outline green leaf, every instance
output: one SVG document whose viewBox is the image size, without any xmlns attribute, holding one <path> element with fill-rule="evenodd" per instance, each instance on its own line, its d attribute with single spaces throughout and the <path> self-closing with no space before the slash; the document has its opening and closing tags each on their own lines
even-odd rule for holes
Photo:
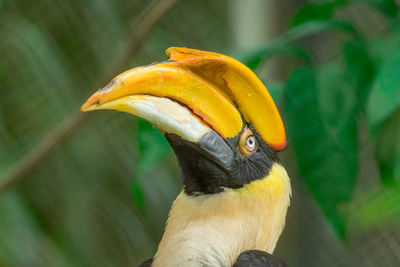
<svg viewBox="0 0 400 267">
<path fill-rule="evenodd" d="M 271 81 L 267 83 L 267 88 L 269 93 L 273 99 L 275 103 L 279 103 L 282 95 L 283 94 L 285 85 L 281 82 L 275 81 Z"/>
<path fill-rule="evenodd" d="M 164 159 L 167 154 L 170 150 L 170 146 L 162 133 L 151 125 L 150 123 L 142 119 L 137 119 L 138 127 L 137 140 L 139 147 L 139 157 L 140 157 L 137 168 L 140 173 L 142 173 L 146 171 Z"/>
<path fill-rule="evenodd" d="M 383 184 L 387 186 L 392 186 L 399 183 L 400 177 L 400 139 L 398 138 L 400 121 L 399 120 L 399 100 L 392 97 L 398 97 L 400 81 L 397 77 L 397 72 L 394 68 L 400 64 L 400 50 L 398 44 L 400 40 L 399 34 L 393 34 L 389 36 L 384 36 L 370 42 L 368 47 L 374 63 L 380 71 L 373 82 L 371 92 L 368 98 L 367 107 L 367 117 L 370 127 L 374 134 L 373 139 L 375 148 L 374 150 L 380 173 L 380 178 Z"/>
<path fill-rule="evenodd" d="M 399 171 L 400 163 L 400 108 L 398 108 L 388 120 L 387 120 L 374 137 L 375 147 L 375 153 L 379 168 L 381 181 L 388 186 L 398 185 L 400 181 L 400 175 Z"/>
<path fill-rule="evenodd" d="M 305 22 L 316 20 L 326 20 L 332 18 L 336 10 L 348 4 L 348 1 L 344 0 L 338 0 L 334 1 L 321 3 L 308 3 L 302 6 L 298 11 L 293 17 L 291 23 L 292 27 L 296 26 Z"/>
<path fill-rule="evenodd" d="M 360 2 L 366 3 L 376 8 L 384 14 L 389 17 L 396 17 L 398 14 L 398 6 L 395 0 L 363 0 Z"/>
<path fill-rule="evenodd" d="M 350 215 L 348 219 L 349 223 L 349 231 L 356 233 L 364 233 L 367 231 L 375 230 L 381 228 L 398 225 L 400 221 L 400 188 L 394 187 L 389 188 L 378 185 L 374 185 L 372 188 L 365 190 L 354 199 L 349 208 L 349 213 Z"/>
<path fill-rule="evenodd" d="M 142 186 L 138 178 L 134 177 L 132 180 L 131 187 L 133 200 L 136 206 L 141 214 L 145 214 L 145 199 Z"/>
<path fill-rule="evenodd" d="M 384 35 L 378 36 L 378 37 L 368 41 L 367 46 L 367 50 L 368 50 L 372 60 L 377 67 L 380 68 L 384 63 L 387 58 L 390 57 L 393 52 L 398 48 L 398 44 L 400 43 L 400 32 L 395 32 L 389 35 Z"/>
<path fill-rule="evenodd" d="M 282 41 L 287 41 L 285 42 L 291 41 L 314 34 L 326 31 L 337 31 L 345 33 L 356 39 L 360 39 L 361 38 L 357 30 L 349 23 L 344 21 L 332 20 L 316 20 L 314 21 L 306 22 L 299 25 L 293 28 L 286 33 L 281 37 Z"/>
<path fill-rule="evenodd" d="M 355 115 L 355 95 L 346 78 L 337 65 L 327 65 L 317 72 L 317 76 L 311 69 L 304 68 L 295 70 L 287 82 L 284 101 L 289 142 L 293 147 L 300 173 L 313 196 L 340 237 L 344 237 L 345 231 L 345 214 L 340 212 L 341 206 L 345 204 L 350 200 L 354 187 L 357 169 L 357 129 Z"/>
<path fill-rule="evenodd" d="M 367 116 L 370 127 L 374 132 L 387 119 L 388 119 L 393 112 L 400 106 L 400 77 L 399 73 L 400 67 L 400 46 L 394 51 L 393 51 L 381 67 L 373 84 L 371 92 L 368 98 L 367 109 Z"/>
<path fill-rule="evenodd" d="M 138 126 L 137 129 L 137 141 L 139 149 L 139 156 L 134 175 L 132 183 L 132 192 L 133 200 L 135 204 L 142 213 L 145 211 L 145 201 L 142 187 L 141 183 L 147 171 L 156 166 L 164 159 L 170 150 L 170 146 L 161 132 L 156 129 L 148 122 L 142 119 L 138 118 L 137 121 Z"/>
<path fill-rule="evenodd" d="M 294 15 L 291 20 L 291 27 L 294 27 L 305 22 L 313 21 L 318 20 L 328 20 L 333 18 L 337 10 L 343 8 L 352 3 L 360 2 L 371 6 L 375 8 L 381 12 L 388 17 L 393 18 L 398 15 L 398 6 L 395 0 L 337 0 L 333 1 L 320 3 L 315 2 L 313 3 L 308 3 L 302 6 Z"/>
<path fill-rule="evenodd" d="M 264 45 L 253 49 L 240 52 L 233 56 L 246 65 L 251 69 L 254 70 L 262 61 L 274 56 L 282 55 L 287 56 L 291 56 L 299 58 L 307 62 L 311 61 L 309 53 L 303 48 L 299 46 L 278 42 L 267 45 Z"/>
<path fill-rule="evenodd" d="M 291 27 L 294 27 L 303 23 L 318 20 L 328 20 L 333 18 L 337 10 L 347 6 L 351 3 L 355 3 L 360 2 L 371 6 L 375 8 L 381 12 L 388 17 L 393 18 L 398 15 L 398 6 L 395 0 L 336 0 L 328 2 L 320 3 L 308 3 L 302 6 L 292 18 L 291 21 Z"/>
<path fill-rule="evenodd" d="M 360 39 L 360 36 L 357 30 L 350 24 L 344 21 L 328 20 L 324 20 L 320 21 L 312 21 L 303 23 L 293 28 L 273 41 L 267 44 L 251 49 L 238 52 L 233 56 L 245 64 L 250 68 L 254 70 L 263 61 L 273 56 L 280 55 L 285 55 L 294 56 L 303 60 L 308 63 L 311 62 L 311 57 L 309 52 L 300 46 L 291 43 L 297 40 L 314 34 L 326 31 L 337 31 L 345 33 L 354 39 Z"/>
<path fill-rule="evenodd" d="M 344 61 L 346 65 L 347 71 L 349 73 L 356 91 L 358 102 L 360 109 L 365 110 L 366 103 L 368 95 L 370 91 L 371 85 L 376 73 L 375 66 L 364 43 L 359 41 L 353 41 L 345 44 L 343 48 L 343 53 Z"/>
</svg>

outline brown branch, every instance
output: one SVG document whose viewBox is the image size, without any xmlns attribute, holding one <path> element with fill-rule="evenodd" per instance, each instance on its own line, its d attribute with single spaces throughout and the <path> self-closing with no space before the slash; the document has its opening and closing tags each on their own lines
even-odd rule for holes
<svg viewBox="0 0 400 267">
<path fill-rule="evenodd" d="M 91 117 L 86 113 L 77 112 L 73 113 L 57 126 L 40 142 L 36 145 L 18 161 L 11 166 L 0 178 L 0 194 L 13 185 L 19 182 L 37 167 L 57 146 L 65 141 L 74 134 L 87 119 Z M 155 0 L 143 11 L 134 24 L 131 35 L 128 37 L 126 47 L 106 74 L 100 81 L 102 86 L 113 78 L 113 76 L 122 70 L 127 64 L 129 60 L 140 48 L 146 37 L 160 20 L 179 0 Z M 77 106 L 76 110 L 80 110 Z"/>
</svg>

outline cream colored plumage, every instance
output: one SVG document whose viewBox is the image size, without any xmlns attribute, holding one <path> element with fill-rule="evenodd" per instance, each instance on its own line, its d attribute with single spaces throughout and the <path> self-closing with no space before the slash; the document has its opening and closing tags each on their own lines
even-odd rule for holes
<svg viewBox="0 0 400 267">
<path fill-rule="evenodd" d="M 267 177 L 252 182 L 239 189 L 225 189 L 222 193 L 210 195 L 194 196 L 188 196 L 182 191 L 173 203 L 164 235 L 161 241 L 153 263 L 153 267 L 184 266 L 232 266 L 241 252 L 251 249 L 266 251 L 272 253 L 284 226 L 287 209 L 290 203 L 291 188 L 290 181 L 284 168 L 276 162 Z"/>
</svg>

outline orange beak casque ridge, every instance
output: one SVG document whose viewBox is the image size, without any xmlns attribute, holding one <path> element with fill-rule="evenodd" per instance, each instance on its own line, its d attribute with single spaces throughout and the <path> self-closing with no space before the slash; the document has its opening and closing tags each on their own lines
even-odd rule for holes
<svg viewBox="0 0 400 267">
<path fill-rule="evenodd" d="M 224 138 L 235 137 L 243 128 L 242 115 L 247 123 L 251 123 L 266 143 L 276 151 L 286 148 L 286 136 L 282 120 L 275 104 L 264 85 L 250 69 L 235 59 L 221 54 L 186 48 L 172 47 L 167 49 L 166 53 L 170 61 L 131 69 L 117 76 L 104 88 L 93 94 L 81 107 L 82 112 L 102 108 L 92 108 L 126 96 L 135 95 L 147 95 L 168 98 L 183 104 Z"/>
</svg>

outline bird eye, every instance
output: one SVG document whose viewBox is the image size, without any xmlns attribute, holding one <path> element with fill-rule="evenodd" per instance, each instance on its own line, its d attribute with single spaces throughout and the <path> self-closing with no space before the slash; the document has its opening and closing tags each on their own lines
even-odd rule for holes
<svg viewBox="0 0 400 267">
<path fill-rule="evenodd" d="M 251 151 L 255 149 L 255 137 L 253 136 L 249 136 L 247 139 L 246 146 L 249 151 Z"/>
<path fill-rule="evenodd" d="M 256 150 L 257 146 L 256 139 L 251 130 L 247 128 L 245 128 L 239 140 L 238 149 L 242 155 L 247 156 L 249 156 L 253 154 Z"/>
</svg>

